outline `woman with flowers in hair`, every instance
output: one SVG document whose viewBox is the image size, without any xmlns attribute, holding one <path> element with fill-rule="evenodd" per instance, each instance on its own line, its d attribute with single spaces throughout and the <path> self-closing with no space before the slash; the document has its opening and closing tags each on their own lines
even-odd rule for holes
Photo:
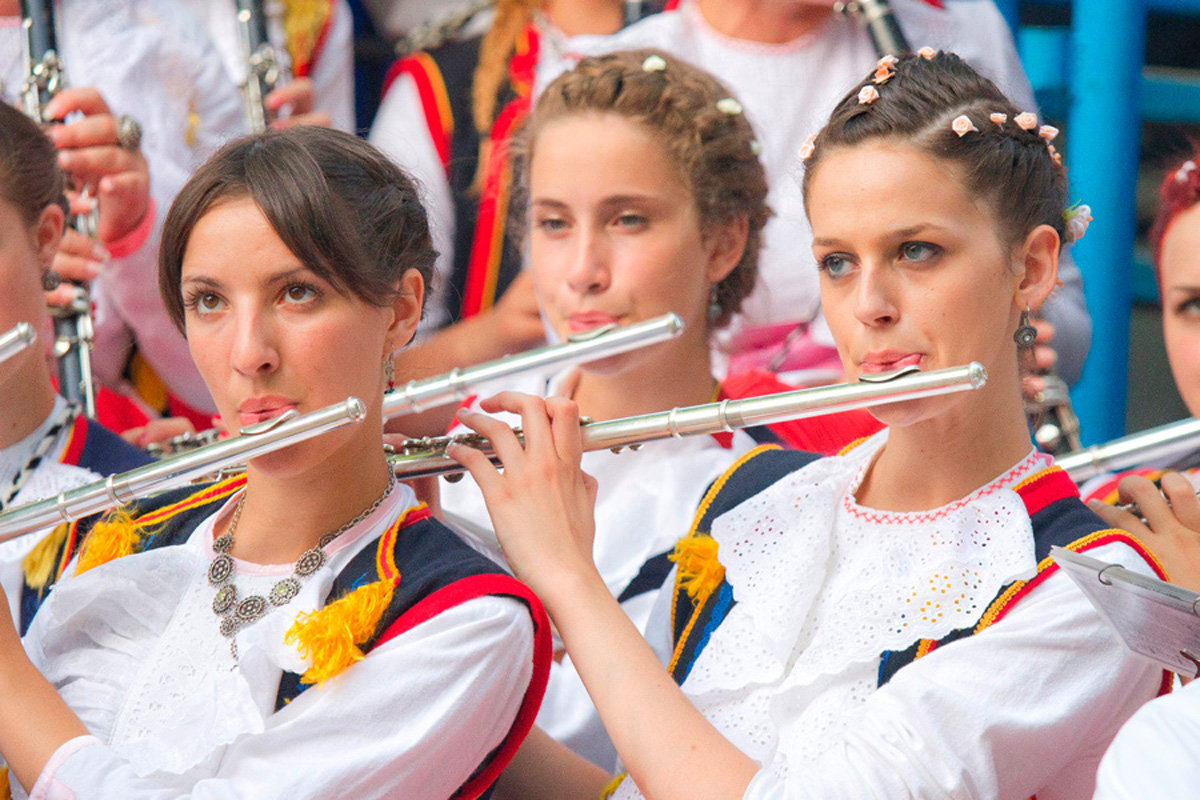
<svg viewBox="0 0 1200 800">
<path fill-rule="evenodd" d="M 1065 172 L 1050 145 L 1055 132 L 1011 104 L 998 89 L 955 56 L 924 49 L 920 54 L 885 60 L 840 102 L 810 148 L 803 183 L 825 311 L 846 372 L 856 377 L 914 365 L 925 371 L 979 360 L 990 376 L 981 390 L 875 408 L 887 429 L 831 458 L 771 450 L 753 453 L 723 477 L 702 504 L 690 534 L 677 546 L 674 593 L 643 639 L 618 610 L 591 566 L 591 484 L 579 469 L 578 411 L 566 400 L 500 395 L 491 406 L 523 414 L 524 447 L 502 426 L 482 415 L 464 414 L 461 420 L 492 440 L 505 466 L 502 474 L 465 445 L 451 451 L 480 483 L 510 565 L 542 597 L 628 771 L 614 798 L 829 798 L 868 797 L 1089 798 L 1100 755 L 1124 720 L 1163 687 L 1163 672 L 1129 655 L 1081 593 L 1046 556 L 1058 544 L 1150 574 L 1156 563 L 1133 537 L 1108 527 L 1084 507 L 1070 479 L 1033 448 L 1023 414 L 1019 361 L 1035 335 L 1028 320 L 1056 286 L 1059 250 L 1067 237 Z M 600 780 L 556 761 L 557 779 L 593 790 Z M 513 781 L 552 771 L 518 756 Z M 532 779 L 509 794 L 537 797 Z"/>
</svg>

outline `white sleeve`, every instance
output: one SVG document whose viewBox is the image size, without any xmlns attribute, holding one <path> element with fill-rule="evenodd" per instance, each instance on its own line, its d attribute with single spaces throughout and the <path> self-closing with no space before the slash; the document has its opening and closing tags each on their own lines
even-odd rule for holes
<svg viewBox="0 0 1200 800">
<path fill-rule="evenodd" d="M 1141 800 L 1145 798 L 1180 798 L 1192 796 L 1200 785 L 1200 760 L 1196 756 L 1194 744 L 1200 736 L 1200 682 L 1194 682 L 1183 689 L 1146 705 L 1123 727 L 1102 760 L 1097 779 L 1096 800 Z"/>
<path fill-rule="evenodd" d="M 420 184 L 421 198 L 427 211 L 434 245 L 439 253 L 436 263 L 434 283 L 427 295 L 425 316 L 420 326 L 423 333 L 435 330 L 449 321 L 447 288 L 454 264 L 455 208 L 448 178 L 429 128 L 415 83 L 409 75 L 401 74 L 394 81 L 384 96 L 368 137 L 369 141 L 410 174 Z M 473 124 L 468 119 L 459 124 Z"/>
<path fill-rule="evenodd" d="M 312 65 L 310 76 L 313 82 L 316 109 L 331 114 L 333 128 L 348 132 L 356 132 L 353 45 L 353 23 L 351 10 L 345 0 L 335 0 L 328 30 Z"/>
<path fill-rule="evenodd" d="M 1035 794 L 1041 799 L 1090 797 L 1100 757 L 1122 723 L 1159 690 L 1162 670 L 1129 654 L 1069 578 L 1054 573 L 1019 602 L 1000 622 L 973 636 L 937 650 L 903 669 L 866 701 L 862 721 L 813 762 L 789 768 L 785 779 L 760 771 L 744 795 L 746 800 L 798 800 L 802 798 L 1025 798 Z M 1088 554 L 1147 574 L 1150 568 L 1127 546 L 1113 543 Z"/>
<path fill-rule="evenodd" d="M 403 797 L 407 800 L 443 800 L 453 794 L 509 733 L 532 676 L 533 631 L 525 604 L 512 598 L 484 597 L 455 606 L 384 644 L 328 684 L 308 689 L 283 709 L 267 718 L 265 731 L 236 740 L 226 751 L 214 776 L 197 781 L 185 795 L 175 786 L 157 785 L 154 776 L 142 777 L 95 737 L 81 737 L 65 743 L 48 763 L 29 797 L 86 800 L 175 800 L 182 797 L 207 800 L 350 797 L 361 799 Z"/>
</svg>

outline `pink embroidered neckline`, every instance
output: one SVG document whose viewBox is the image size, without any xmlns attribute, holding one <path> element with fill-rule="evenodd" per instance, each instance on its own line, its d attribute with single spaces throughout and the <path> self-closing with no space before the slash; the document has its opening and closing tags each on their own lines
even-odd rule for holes
<svg viewBox="0 0 1200 800">
<path fill-rule="evenodd" d="M 888 525 L 905 525 L 922 524 L 937 521 L 981 498 L 1002 489 L 1014 486 L 1026 477 L 1053 464 L 1052 457 L 1032 449 L 1026 457 L 1000 476 L 966 496 L 947 505 L 926 511 L 910 512 L 882 511 L 861 506 L 853 496 L 860 486 L 866 470 L 875 458 L 868 458 L 858 469 L 850 485 L 844 493 L 842 503 L 844 510 L 856 518 L 873 524 Z"/>
</svg>

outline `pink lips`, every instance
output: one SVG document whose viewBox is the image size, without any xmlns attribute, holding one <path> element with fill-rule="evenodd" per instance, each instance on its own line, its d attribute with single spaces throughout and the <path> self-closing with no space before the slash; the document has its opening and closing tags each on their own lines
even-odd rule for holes
<svg viewBox="0 0 1200 800">
<path fill-rule="evenodd" d="M 578 312 L 569 315 L 568 322 L 571 333 L 582 333 L 603 326 L 619 322 L 620 318 L 615 315 L 594 311 Z"/>
<path fill-rule="evenodd" d="M 921 353 L 915 353 L 896 351 L 879 351 L 866 354 L 860 363 L 859 370 L 863 373 L 875 373 L 891 371 L 912 365 L 919 365 L 923 357 Z"/>
<path fill-rule="evenodd" d="M 245 399 L 238 407 L 239 417 L 239 424 L 243 427 L 272 419 L 297 406 L 296 402 L 280 396 L 262 396 Z"/>
</svg>

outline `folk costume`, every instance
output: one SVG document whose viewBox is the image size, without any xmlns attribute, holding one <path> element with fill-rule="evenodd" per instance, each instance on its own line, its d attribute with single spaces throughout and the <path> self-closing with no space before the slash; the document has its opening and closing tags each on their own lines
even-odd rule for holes
<svg viewBox="0 0 1200 800">
<path fill-rule="evenodd" d="M 564 68 L 569 39 L 540 14 L 524 29 L 509 60 L 506 80 L 502 86 L 495 109 L 482 185 L 476 186 L 481 138 L 473 120 L 472 87 L 482 36 L 448 42 L 433 50 L 407 56 L 392 67 L 386 80 L 383 98 L 368 139 L 421 183 L 438 257 L 422 332 L 427 333 L 490 308 L 521 269 L 520 232 L 510 225 L 509 213 L 513 176 L 507 142 L 530 112 L 534 85 L 547 73 L 556 74 Z"/>
<path fill-rule="evenodd" d="M 137 345 L 139 363 L 130 365 L 136 383 L 138 370 L 149 368 L 158 376 L 154 381 L 162 393 L 160 408 L 168 407 L 168 394 L 184 404 L 210 414 L 216 409 L 191 359 L 185 340 L 168 317 L 157 289 L 157 257 L 162 223 L 171 202 L 191 173 L 228 138 L 245 130 L 237 89 L 228 82 L 217 54 L 178 6 L 162 0 L 62 0 L 55 4 L 58 39 L 70 87 L 96 87 L 114 115 L 129 115 L 142 126 L 141 151 L 149 163 L 151 206 L 140 225 L 123 239 L 105 244 L 111 258 L 92 285 L 95 330 L 94 371 L 99 381 L 113 388 L 122 384 L 133 343 Z M 26 45 L 19 17 L 0 17 L 0 80 L 4 102 L 17 102 L 24 77 Z M 208 427 L 207 417 L 197 419 Z"/>
<path fill-rule="evenodd" d="M 672 567 L 668 558 L 681 531 L 686 531 L 706 486 L 758 443 L 745 431 L 654 442 L 635 452 L 612 453 L 606 450 L 583 453 L 582 468 L 599 482 L 595 508 L 594 562 L 610 591 L 639 630 L 645 630 L 650 613 Z M 616 768 L 616 752 L 568 654 L 552 668 L 547 693 L 538 717 L 539 727 L 583 756 L 609 770 Z M 474 481 L 467 479 L 453 484 L 441 483 L 441 503 L 450 525 L 459 529 L 469 543 L 503 562 L 482 495 Z M 530 377 L 516 390 L 549 395 L 557 381 Z M 465 433 L 466 428 L 457 425 L 450 433 Z M 519 425 L 515 416 L 496 415 Z M 471 401 L 472 409 L 478 411 L 478 403 Z"/>
<path fill-rule="evenodd" d="M 29 796 L 91 798 L 259 797 L 474 798 L 484 793 L 529 730 L 543 690 L 551 654 L 547 618 L 534 595 L 435 522 L 406 486 L 397 485 L 367 514 L 324 547 L 325 560 L 304 578 L 293 596 L 276 598 L 279 583 L 302 575 L 301 565 L 261 565 L 229 560 L 233 568 L 210 580 L 224 546 L 214 540 L 214 525 L 232 512 L 244 478 L 168 494 L 92 528 L 68 577 L 58 583 L 23 640 L 30 658 L 92 733 L 65 743 L 50 760 Z M 272 598 L 260 617 L 214 613 L 219 587 L 234 586 L 237 598 Z"/>
<path fill-rule="evenodd" d="M 878 57 L 864 28 L 857 21 L 835 14 L 803 38 L 777 45 L 730 38 L 711 28 L 693 0 L 680 0 L 676 9 L 652 16 L 609 37 L 579 36 L 571 40 L 571 51 L 578 56 L 653 47 L 711 72 L 729 88 L 754 128 L 770 189 L 767 201 L 774 214 L 764 227 L 758 282 L 731 326 L 718 333 L 719 352 L 732 355 L 729 372 L 768 364 L 789 339 L 784 370 L 815 369 L 814 376 L 843 372 L 820 311 L 816 263 L 811 261 L 811 236 L 796 175 L 799 149 L 809 136 L 818 132 L 844 94 L 875 67 Z M 1018 107 L 1035 108 L 1032 91 L 1023 71 L 1007 24 L 989 0 L 892 0 L 894 16 L 915 48 L 927 45 L 957 53 L 992 80 Z M 1059 276 L 1065 285 L 1044 305 L 1044 316 L 1055 324 L 1059 374 L 1070 383 L 1077 378 L 1090 341 L 1091 326 L 1084 302 L 1079 270 L 1067 257 L 1059 264 Z M 559 74 L 539 75 L 539 89 Z M 787 337 L 801 323 L 804 335 Z"/>
<path fill-rule="evenodd" d="M 56 398 L 54 407 L 46 419 L 27 437 L 0 452 L 0 510 L 58 495 L 57 494 L 148 463 L 152 459 L 146 452 L 128 443 L 73 408 L 63 398 Z M 20 631 L 27 626 L 40 601 L 38 594 L 27 585 L 25 557 L 47 534 L 41 530 L 0 543 L 0 585 L 7 596 L 9 609 Z"/>
<path fill-rule="evenodd" d="M 1148 704 L 1138 711 L 1123 727 L 1104 756 L 1098 772 L 1095 800 L 1139 800 L 1143 798 L 1187 797 L 1194 792 L 1200 777 L 1200 763 L 1197 759 L 1192 744 L 1200 730 L 1200 683 L 1192 683 Z"/>
<path fill-rule="evenodd" d="M 670 654 L 669 669 L 690 699 L 723 735 L 762 766 L 745 793 L 747 799 L 872 797 L 1089 798 L 1100 757 L 1122 722 L 1164 687 L 1164 672 L 1127 654 L 1086 599 L 1046 556 L 1052 544 L 1067 546 L 1150 575 L 1158 569 L 1152 557 L 1129 534 L 1108 529 L 1080 503 L 1072 482 L 1036 451 L 972 494 L 935 510 L 909 513 L 883 512 L 860 506 L 854 497 L 868 467 L 888 438 L 885 430 L 842 455 L 819 459 L 797 452 L 756 451 L 720 480 L 705 500 L 691 536 L 680 543 L 674 607 L 651 622 L 651 634 Z M 628 778 L 613 795 L 623 800 L 642 796 Z"/>
</svg>

